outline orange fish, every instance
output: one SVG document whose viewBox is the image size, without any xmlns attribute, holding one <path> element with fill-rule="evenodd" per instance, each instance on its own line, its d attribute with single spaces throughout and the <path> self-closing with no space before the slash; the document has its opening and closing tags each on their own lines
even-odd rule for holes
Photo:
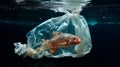
<svg viewBox="0 0 120 67">
<path fill-rule="evenodd" d="M 81 41 L 81 39 L 74 35 L 67 33 L 63 33 L 58 32 L 54 33 L 52 38 L 49 40 L 44 40 L 43 38 L 43 42 L 41 46 L 41 47 L 38 48 L 37 51 L 39 53 L 42 51 L 49 49 L 50 49 L 50 53 L 53 54 L 57 51 L 57 49 L 64 47 L 67 47 L 65 48 L 72 46 L 74 46 L 80 43 Z"/>
</svg>

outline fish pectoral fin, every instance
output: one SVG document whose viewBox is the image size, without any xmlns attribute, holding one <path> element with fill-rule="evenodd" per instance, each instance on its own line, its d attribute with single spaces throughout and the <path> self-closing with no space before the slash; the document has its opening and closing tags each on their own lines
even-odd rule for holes
<svg viewBox="0 0 120 67">
<path fill-rule="evenodd" d="M 50 49 L 50 53 L 53 54 L 58 50 L 56 49 Z"/>
<path fill-rule="evenodd" d="M 68 44 L 68 40 L 65 40 L 60 43 L 60 44 L 64 46 L 66 46 Z"/>
<path fill-rule="evenodd" d="M 62 45 L 66 45 L 67 44 L 66 40 L 65 42 L 59 43 Z"/>
</svg>

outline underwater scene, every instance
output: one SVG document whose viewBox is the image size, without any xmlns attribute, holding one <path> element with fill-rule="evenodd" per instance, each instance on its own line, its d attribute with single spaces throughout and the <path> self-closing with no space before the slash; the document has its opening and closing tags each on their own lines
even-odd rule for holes
<svg viewBox="0 0 120 67">
<path fill-rule="evenodd" d="M 120 55 L 120 23 L 120 1 L 118 0 L 2 0 L 4 1 L 0 1 L 0 33 L 0 40 L 1 44 L 0 49 L 1 53 L 0 55 L 1 65 L 15 67 L 61 67 L 72 66 L 89 67 L 87 66 L 96 67 L 100 66 L 103 67 L 109 67 L 107 66 L 119 67 Z"/>
</svg>

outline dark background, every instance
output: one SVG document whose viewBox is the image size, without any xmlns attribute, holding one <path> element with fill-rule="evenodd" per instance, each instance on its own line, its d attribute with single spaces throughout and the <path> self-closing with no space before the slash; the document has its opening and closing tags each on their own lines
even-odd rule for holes
<svg viewBox="0 0 120 67">
<path fill-rule="evenodd" d="M 15 42 L 19 42 L 26 43 L 26 33 L 42 22 L 52 17 L 55 17 L 63 15 L 63 13 L 56 13 L 52 11 L 45 9 L 33 9 L 35 8 L 30 6 L 32 5 L 34 5 L 33 2 L 29 4 L 29 6 L 26 6 L 31 8 L 27 9 L 25 5 L 19 5 L 13 0 L 0 0 L 0 54 L 0 61 L 3 63 L 0 63 L 2 65 L 6 66 L 8 65 L 12 67 L 19 67 L 17 66 L 24 67 L 62 67 L 73 66 L 77 67 L 77 65 L 80 67 L 104 67 L 110 67 L 108 66 L 116 67 L 120 67 L 120 1 L 118 0 L 92 0 L 92 2 L 86 7 L 84 9 L 81 13 L 86 19 L 88 22 L 90 30 L 92 41 L 93 48 L 92 49 L 90 53 L 83 57 L 79 58 L 74 58 L 68 57 L 56 59 L 52 58 L 48 58 L 44 57 L 40 59 L 36 60 L 32 59 L 28 57 L 26 58 L 22 58 L 22 56 L 19 56 L 14 53 L 14 47 L 13 43 Z"/>
</svg>

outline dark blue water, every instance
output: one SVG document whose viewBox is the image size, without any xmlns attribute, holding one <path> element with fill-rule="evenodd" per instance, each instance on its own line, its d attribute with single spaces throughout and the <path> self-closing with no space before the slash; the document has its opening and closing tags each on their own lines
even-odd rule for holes
<svg viewBox="0 0 120 67">
<path fill-rule="evenodd" d="M 41 59 L 37 60 L 32 60 L 34 59 L 28 58 L 29 57 L 23 59 L 21 55 L 21 57 L 15 54 L 14 51 L 14 47 L 13 43 L 19 41 L 23 42 L 21 43 L 26 43 L 26 38 L 25 36 L 28 31 L 31 30 L 32 27 L 23 26 L 10 24 L 6 25 L 7 24 L 0 24 L 1 33 L 0 34 L 1 46 L 0 48 L 2 63 L 7 64 L 14 66 L 29 66 L 30 64 L 30 67 L 34 66 L 34 64 L 37 64 L 39 66 L 43 65 L 43 66 L 47 64 L 58 66 L 62 66 L 64 64 L 66 66 L 73 66 L 80 65 L 84 67 L 84 66 L 86 67 L 90 65 L 91 66 L 107 66 L 113 65 L 117 66 L 120 59 L 120 53 L 119 55 L 120 47 L 120 34 L 119 29 L 120 31 L 120 25 L 116 24 L 110 24 L 112 25 L 106 24 L 100 24 L 93 26 L 89 26 L 91 34 L 92 41 L 93 47 L 90 53 L 84 57 L 80 58 L 76 58 L 76 59 L 68 57 L 68 58 L 53 59 L 49 59 L 45 57 Z M 68 63 L 72 63 L 70 64 L 68 65 Z"/>
<path fill-rule="evenodd" d="M 36 60 L 32 59 L 28 57 L 26 58 L 22 58 L 22 56 L 19 56 L 14 53 L 14 47 L 13 43 L 15 42 L 19 42 L 26 43 L 26 33 L 42 22 L 52 17 L 55 17 L 63 15 L 65 13 L 56 13 L 52 11 L 43 9 L 45 10 L 37 9 L 38 10 L 33 9 L 29 9 L 18 7 L 14 7 L 15 3 L 10 1 L 6 1 L 2 2 L 1 0 L 1 3 L 6 3 L 3 5 L 1 5 L 0 10 L 0 45 L 1 43 L 0 50 L 0 60 L 2 63 L 0 64 L 5 66 L 8 65 L 12 67 L 14 66 L 16 67 L 20 66 L 33 67 L 62 67 L 73 66 L 86 67 L 90 66 L 91 67 L 99 67 L 97 66 L 106 67 L 111 66 L 115 67 L 119 67 L 120 55 L 120 8 L 119 1 L 115 1 L 115 2 L 105 0 L 104 4 L 102 0 L 98 0 L 91 3 L 94 5 L 84 8 L 84 9 L 81 13 L 86 19 L 88 22 L 91 35 L 93 48 L 92 49 L 90 53 L 85 56 L 81 58 L 71 58 L 71 57 L 55 59 L 51 58 L 46 58 L 46 57 Z"/>
</svg>

